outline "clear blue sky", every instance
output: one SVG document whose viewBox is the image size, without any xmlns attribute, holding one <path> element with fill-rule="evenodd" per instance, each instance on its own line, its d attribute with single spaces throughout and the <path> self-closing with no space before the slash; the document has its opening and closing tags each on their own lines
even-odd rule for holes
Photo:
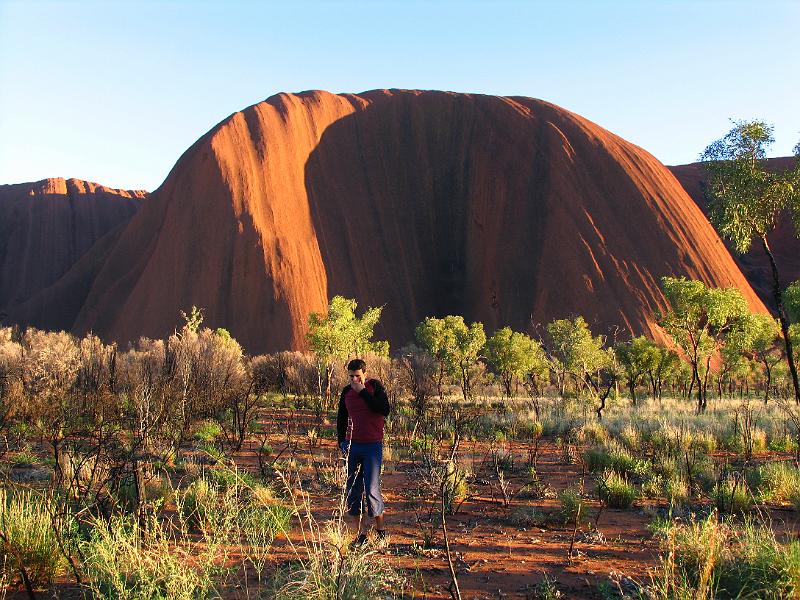
<svg viewBox="0 0 800 600">
<path fill-rule="evenodd" d="M 0 0 L 0 184 L 62 176 L 92 180 L 114 187 L 156 189 L 188 145 L 226 116 L 276 93 L 320 89 L 336 92 L 358 92 L 386 86 L 539 97 L 578 113 L 650 151 L 666 165 L 693 162 L 706 145 L 729 130 L 729 119 L 762 118 L 776 125 L 776 140 L 771 155 L 787 155 L 800 138 L 800 4 L 799 0 L 736 2 L 692 0 L 683 1 L 579 2 L 230 2 L 81 1 L 53 2 Z"/>
</svg>

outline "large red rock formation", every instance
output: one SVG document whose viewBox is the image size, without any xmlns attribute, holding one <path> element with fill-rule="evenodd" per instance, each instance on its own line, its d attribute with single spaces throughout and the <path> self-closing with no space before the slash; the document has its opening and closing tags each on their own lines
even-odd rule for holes
<svg viewBox="0 0 800 600">
<path fill-rule="evenodd" d="M 111 189 L 94 183 L 73 179 L 55 178 L 36 182 L 0 186 L 0 312 L 6 312 L 58 281 L 100 238 L 129 220 L 147 194 L 143 192 Z M 56 328 L 70 328 L 77 310 L 70 319 L 53 322 Z"/>
<path fill-rule="evenodd" d="M 194 144 L 129 223 L 102 264 L 76 322 L 76 332 L 91 330 L 120 341 L 169 333 L 179 322 L 178 311 L 196 305 L 206 308 L 206 324 L 225 327 L 252 352 L 302 347 L 309 312 L 323 310 L 329 297 L 337 293 L 356 298 L 362 307 L 385 305 L 380 332 L 396 346 L 412 339 L 414 326 L 427 315 L 459 314 L 484 323 L 489 331 L 506 324 L 518 329 L 572 314 L 583 314 L 599 333 L 618 327 L 631 332 L 658 335 L 655 318 L 666 305 L 658 284 L 661 275 L 687 275 L 714 285 L 740 287 L 754 310 L 765 310 L 708 222 L 671 173 L 650 154 L 586 120 L 549 103 L 529 98 L 381 89 L 358 95 L 313 92 L 278 95 L 230 116 Z"/>
<path fill-rule="evenodd" d="M 800 280 L 800 240 L 788 215 L 782 215 L 779 219 L 776 227 L 767 237 L 777 265 L 784 286 L 794 281 Z M 775 308 L 773 294 L 773 277 L 770 264 L 761 244 L 756 241 L 747 254 L 739 255 L 728 244 L 738 265 L 762 300 L 770 307 Z M 686 165 L 673 166 L 669 168 L 684 188 L 703 211 L 707 212 L 707 201 L 704 195 L 704 186 L 707 181 L 707 175 L 700 162 Z M 782 157 L 767 160 L 767 169 L 778 171 L 793 168 L 795 157 Z"/>
</svg>

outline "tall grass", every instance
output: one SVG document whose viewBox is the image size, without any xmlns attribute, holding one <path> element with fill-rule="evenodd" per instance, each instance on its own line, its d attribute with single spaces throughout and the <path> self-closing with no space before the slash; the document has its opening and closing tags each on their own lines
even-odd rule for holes
<svg viewBox="0 0 800 600">
<path fill-rule="evenodd" d="M 53 499 L 30 491 L 10 491 L 0 487 L 0 531 L 6 539 L 0 542 L 0 569 L 8 582 L 20 576 L 20 567 L 24 568 L 31 582 L 35 586 L 47 583 L 66 571 L 68 562 L 60 547 L 56 529 L 60 532 L 62 543 L 68 546 L 71 542 L 74 534 L 74 524 L 68 517 L 52 517 L 56 508 Z"/>
<path fill-rule="evenodd" d="M 746 598 L 771 599 L 796 598 L 800 593 L 800 542 L 780 543 L 769 528 L 748 519 L 736 526 L 720 521 L 715 513 L 706 519 L 682 525 L 673 524 L 667 531 L 661 564 L 652 574 L 651 584 L 643 590 L 643 597 L 655 600 L 694 599 L 698 600 Z"/>
</svg>

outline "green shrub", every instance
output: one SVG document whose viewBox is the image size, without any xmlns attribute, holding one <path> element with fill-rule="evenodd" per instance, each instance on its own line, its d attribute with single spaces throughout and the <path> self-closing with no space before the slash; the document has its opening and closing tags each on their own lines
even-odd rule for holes
<svg viewBox="0 0 800 600">
<path fill-rule="evenodd" d="M 112 599 L 123 598 L 133 600 L 190 600 L 218 597 L 216 590 L 217 581 L 225 572 L 221 565 L 225 557 L 222 543 L 217 539 L 204 539 L 202 544 L 176 543 L 155 518 L 150 521 L 146 534 L 140 530 L 134 517 L 114 517 L 109 521 L 94 519 L 90 539 L 82 544 L 82 552 L 85 559 L 84 568 L 89 577 L 88 586 L 94 597 Z"/>
<path fill-rule="evenodd" d="M 692 439 L 690 443 L 690 449 L 691 449 L 704 454 L 711 454 L 717 449 L 717 440 L 713 433 L 704 431 L 695 431 L 692 436 Z"/>
<path fill-rule="evenodd" d="M 0 544 L 0 568 L 6 581 L 13 580 L 19 573 L 19 567 L 24 566 L 33 584 L 38 586 L 49 582 L 66 570 L 67 562 L 59 547 L 53 524 L 57 527 L 63 540 L 69 545 L 75 533 L 75 525 L 71 518 L 64 517 L 56 519 L 55 524 L 51 520 L 51 511 L 55 512 L 57 507 L 52 500 L 28 491 L 12 492 L 0 487 L 0 529 L 7 538 L 7 544 Z"/>
<path fill-rule="evenodd" d="M 443 478 L 441 489 L 444 499 L 445 509 L 448 514 L 452 514 L 456 509 L 462 500 L 468 496 L 467 470 L 453 461 L 447 461 L 442 468 L 439 476 Z"/>
<path fill-rule="evenodd" d="M 566 524 L 575 524 L 583 511 L 583 502 L 581 496 L 577 491 L 570 489 L 566 489 L 559 494 L 560 512 L 560 519 Z"/>
<path fill-rule="evenodd" d="M 598 494 L 601 500 L 608 506 L 612 508 L 619 508 L 624 509 L 630 507 L 636 497 L 636 489 L 628 482 L 626 478 L 615 471 L 609 469 L 603 472 L 598 481 Z"/>
<path fill-rule="evenodd" d="M 800 495 L 800 472 L 794 465 L 784 462 L 774 462 L 760 466 L 756 473 L 756 481 L 754 488 L 758 490 L 761 498 L 767 501 L 790 501 Z"/>
<path fill-rule="evenodd" d="M 583 458 L 587 468 L 591 472 L 599 472 L 604 470 L 611 465 L 611 458 L 607 449 L 603 446 L 594 446 L 587 449 L 583 454 Z"/>
<path fill-rule="evenodd" d="M 715 486 L 713 493 L 714 500 L 717 508 L 720 512 L 727 512 L 733 514 L 738 514 L 743 513 L 751 509 L 753 504 L 753 499 L 748 486 L 743 477 L 739 476 L 729 476 Z"/>
<path fill-rule="evenodd" d="M 592 421 L 584 424 L 577 432 L 577 440 L 582 443 L 600 444 L 608 440 L 610 436 L 606 428 L 600 423 L 596 421 Z"/>
<path fill-rule="evenodd" d="M 12 457 L 11 461 L 14 466 L 23 467 L 32 467 L 41 464 L 41 460 L 32 450 L 29 446 L 25 446 Z"/>
<path fill-rule="evenodd" d="M 654 576 L 652 584 L 645 592 L 644 597 L 666 600 L 676 598 L 718 598 L 722 599 L 745 598 L 773 599 L 796 598 L 800 592 L 800 543 L 793 541 L 785 545 L 778 543 L 770 528 L 757 525 L 750 519 L 737 528 L 720 522 L 713 513 L 708 519 L 683 525 L 665 524 L 663 565 Z"/>
<path fill-rule="evenodd" d="M 207 419 L 197 424 L 194 429 L 192 436 L 194 440 L 207 443 L 211 443 L 218 439 L 223 434 L 223 430 L 218 422 L 214 420 Z"/>
</svg>

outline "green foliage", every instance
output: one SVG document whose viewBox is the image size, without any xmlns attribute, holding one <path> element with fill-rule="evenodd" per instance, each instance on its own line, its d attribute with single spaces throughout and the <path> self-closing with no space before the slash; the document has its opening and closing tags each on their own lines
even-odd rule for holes
<svg viewBox="0 0 800 600">
<path fill-rule="evenodd" d="M 547 372 L 548 366 L 546 356 L 540 344 L 525 334 L 513 331 L 507 326 L 496 331 L 486 343 L 485 351 L 486 356 L 494 371 L 500 378 L 507 396 L 512 396 L 513 390 L 512 384 L 514 380 L 523 378 L 526 374 L 533 373 L 539 376 Z"/>
<path fill-rule="evenodd" d="M 630 507 L 637 495 L 635 487 L 629 483 L 627 479 L 612 469 L 606 469 L 598 479 L 598 494 L 600 499 L 608 506 L 612 508 L 619 508 L 624 509 Z"/>
<path fill-rule="evenodd" d="M 203 315 L 203 309 L 197 307 L 193 305 L 188 315 L 185 311 L 180 311 L 181 317 L 184 319 L 185 323 L 184 327 L 189 331 L 196 334 L 199 330 L 204 318 Z"/>
<path fill-rule="evenodd" d="M 774 172 L 766 170 L 766 149 L 774 142 L 773 127 L 762 121 L 734 121 L 734 126 L 725 137 L 710 144 L 700 156 L 710 176 L 707 192 L 711 220 L 722 236 L 731 241 L 738 252 L 744 253 L 749 250 L 754 237 L 765 239 L 767 233 L 774 228 L 778 215 L 784 210 L 790 210 L 797 224 L 800 216 L 800 190 L 797 167 L 781 172 Z"/>
<path fill-rule="evenodd" d="M 800 320 L 800 281 L 795 281 L 787 287 L 783 294 L 783 299 L 788 315 L 793 322 L 796 323 Z"/>
<path fill-rule="evenodd" d="M 360 318 L 356 316 L 357 301 L 339 296 L 334 296 L 331 300 L 326 314 L 311 313 L 309 317 L 309 330 L 307 337 L 311 350 L 327 363 L 333 360 L 344 360 L 352 356 L 360 356 L 368 352 L 384 355 L 388 355 L 388 342 L 370 342 L 375 327 L 381 315 L 382 307 L 368 308 Z"/>
<path fill-rule="evenodd" d="M 51 499 L 42 497 L 30 491 L 10 492 L 0 486 L 0 530 L 8 540 L 4 543 L 0 543 L 0 571 L 6 581 L 13 580 L 19 573 L 19 566 L 24 567 L 32 583 L 37 586 L 51 582 L 57 576 L 66 570 L 67 562 L 59 547 L 53 525 L 60 531 L 61 537 L 69 544 L 74 534 L 74 523 L 66 517 L 57 517 L 54 524 L 51 520 L 51 512 L 56 512 L 56 505 Z"/>
<path fill-rule="evenodd" d="M 568 373 L 582 374 L 599 369 L 606 360 L 606 356 L 602 348 L 605 339 L 601 336 L 593 337 L 584 319 L 580 316 L 573 319 L 562 319 L 553 321 L 547 325 L 547 331 L 552 342 L 552 354 Z"/>
<path fill-rule="evenodd" d="M 474 322 L 468 327 L 462 316 L 447 315 L 443 318 L 427 317 L 417 327 L 415 332 L 417 340 L 437 361 L 441 366 L 461 387 L 465 400 L 470 397 L 475 376 L 474 371 L 479 355 L 486 342 L 486 337 L 482 323 Z"/>
<path fill-rule="evenodd" d="M 560 516 L 565 524 L 575 524 L 580 517 L 583 511 L 583 501 L 580 495 L 576 490 L 570 489 L 566 489 L 560 493 L 558 497 L 560 506 Z"/>
<path fill-rule="evenodd" d="M 664 293 L 672 308 L 661 316 L 660 323 L 686 355 L 692 367 L 693 380 L 697 381 L 698 399 L 700 408 L 705 407 L 705 394 L 707 378 L 703 376 L 708 370 L 711 356 L 730 339 L 737 339 L 741 330 L 748 321 L 749 311 L 747 303 L 740 291 L 735 288 L 707 288 L 703 282 L 684 278 L 662 277 L 661 282 Z"/>
<path fill-rule="evenodd" d="M 94 519 L 90 540 L 82 544 L 82 552 L 85 559 L 84 568 L 89 577 L 88 585 L 94 598 L 119 598 L 131 600 L 189 600 L 219 597 L 216 589 L 217 581 L 224 570 L 218 565 L 224 560 L 224 551 L 219 539 L 205 538 L 202 544 L 176 544 L 164 526 L 154 519 L 148 525 L 147 532 L 141 530 L 134 516 L 112 517 L 109 521 Z"/>
<path fill-rule="evenodd" d="M 636 402 L 635 389 L 647 372 L 654 367 L 654 363 L 657 358 L 655 351 L 656 344 L 643 336 L 639 336 L 628 342 L 621 343 L 614 347 L 614 351 L 622 369 L 634 403 Z"/>
<path fill-rule="evenodd" d="M 713 513 L 709 518 L 699 522 L 693 521 L 685 525 L 664 524 L 664 551 L 661 568 L 654 574 L 652 583 L 645 591 L 645 597 L 662 600 L 681 598 L 718 598 L 722 599 L 753 598 L 772 600 L 797 597 L 800 592 L 800 543 L 793 541 L 785 545 L 778 542 L 770 529 L 747 520 L 739 527 L 720 522 Z"/>
<path fill-rule="evenodd" d="M 205 420 L 196 425 L 192 437 L 197 441 L 209 443 L 213 442 L 222 435 L 223 431 L 220 425 L 216 421 L 208 419 L 210 420 Z"/>
<path fill-rule="evenodd" d="M 753 506 L 753 497 L 746 482 L 743 477 L 731 475 L 719 482 L 715 487 L 713 494 L 714 499 L 717 509 L 721 512 L 727 512 L 733 514 L 741 514 L 746 512 Z"/>
<path fill-rule="evenodd" d="M 757 472 L 757 480 L 756 487 L 762 499 L 769 501 L 789 502 L 793 503 L 800 499 L 800 472 L 794 465 L 784 462 L 775 462 L 760 466 Z"/>
</svg>

